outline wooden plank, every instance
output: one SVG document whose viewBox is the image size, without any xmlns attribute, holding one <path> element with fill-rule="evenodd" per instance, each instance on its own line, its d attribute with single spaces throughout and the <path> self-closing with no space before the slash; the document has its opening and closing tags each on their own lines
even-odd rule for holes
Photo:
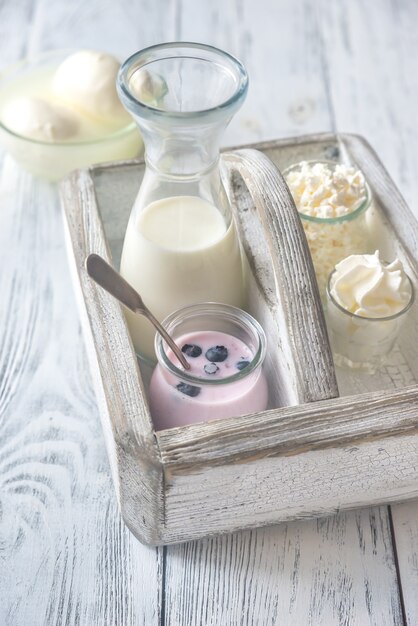
<svg viewBox="0 0 418 626">
<path fill-rule="evenodd" d="M 393 184 L 388 172 L 382 167 L 380 159 L 367 143 L 355 137 L 348 135 L 343 135 L 344 142 L 350 152 L 352 157 L 362 170 L 373 189 L 375 199 L 379 202 L 386 217 L 390 222 L 397 237 L 405 249 L 415 274 L 418 270 L 418 224 L 416 218 L 397 189 Z"/>
<path fill-rule="evenodd" d="M 418 501 L 401 503 L 391 507 L 393 526 L 394 541 L 396 548 L 396 552 L 399 571 L 399 575 L 402 588 L 402 596 L 405 614 L 408 626 L 413 626 L 417 623 L 418 609 L 418 597 L 417 593 L 418 581 Z"/>
<path fill-rule="evenodd" d="M 224 146 L 237 145 L 246 142 L 255 142 L 270 138 L 322 131 L 332 129 L 323 63 L 322 43 L 318 35 L 318 30 L 313 3 L 309 0 L 300 0 L 296 5 L 286 0 L 272 0 L 226 2 L 215 0 L 207 3 L 190 0 L 182 0 L 177 33 L 178 38 L 185 41 L 200 41 L 217 46 L 237 56 L 245 65 L 249 73 L 250 85 L 247 100 L 242 108 L 234 118 L 223 139 Z"/>
<path fill-rule="evenodd" d="M 4 2 L 0 4 L 0 49 L 1 53 L 0 64 L 0 71 L 6 70 L 8 66 L 15 63 L 20 59 L 26 56 L 28 48 L 28 38 L 31 31 L 31 24 L 34 12 L 37 2 L 33 0 L 21 0 L 20 2 L 14 3 Z"/>
<path fill-rule="evenodd" d="M 14 626 L 69 623 L 156 624 L 161 592 L 161 569 L 158 554 L 137 542 L 122 523 L 112 488 L 97 409 L 79 327 L 63 246 L 63 233 L 56 189 L 23 173 L 7 156 L 1 169 L 0 192 L 2 211 L 2 227 L 0 231 L 0 255 L 2 266 L 10 269 L 0 274 L 0 293 L 8 295 L 0 301 L 0 357 L 1 385 L 0 427 L 1 431 L 0 470 L 2 510 L 2 566 L 0 570 L 0 623 Z"/>
<path fill-rule="evenodd" d="M 401 436 L 320 450 L 305 451 L 301 454 L 275 455 L 245 459 L 240 462 L 222 464 L 167 468 L 165 508 L 166 523 L 165 542 L 171 543 L 189 538 L 199 538 L 223 532 L 233 532 L 241 528 L 248 528 L 308 517 L 318 517 L 371 504 L 386 503 L 418 497 L 418 469 L 415 462 L 418 454 L 417 434 L 413 436 Z"/>
<path fill-rule="evenodd" d="M 34 179 L 17 168 L 7 156 L 0 169 L 0 258 L 3 270 L 0 274 L 0 443 L 0 624 L 7 626 L 44 626 L 48 624 L 88 624 L 128 626 L 155 626 L 161 622 L 162 586 L 162 551 L 146 548 L 128 531 L 119 513 L 107 461 L 103 436 L 68 270 L 58 196 L 55 187 Z M 140 47 L 173 36 L 174 21 L 170 2 L 129 3 L 20 1 L 0 3 L 0 35 L 1 69 L 23 56 L 45 49 L 81 46 L 109 50 L 122 58 Z M 144 10 L 148 11 L 149 21 L 144 21 Z"/>
<path fill-rule="evenodd" d="M 105 435 L 115 486 L 126 524 L 146 543 L 156 543 L 160 541 L 159 526 L 162 515 L 163 482 L 159 451 L 157 447 L 138 365 L 119 303 L 90 279 L 85 268 L 85 260 L 90 253 L 97 253 L 110 262 L 110 257 L 96 203 L 92 179 L 87 171 L 79 171 L 67 178 L 60 187 L 67 229 L 67 242 L 74 285 L 79 285 L 77 290 L 79 309 L 99 404 L 99 410 Z"/>
<path fill-rule="evenodd" d="M 364 538 L 376 537 L 376 525 L 372 512 L 340 514 L 326 521 L 295 523 L 167 548 L 166 615 L 170 624 L 196 623 L 209 624 L 285 624 L 291 626 L 310 624 L 364 626 L 368 624 L 402 624 L 399 606 L 386 509 L 380 507 L 378 528 L 383 527 L 385 539 L 365 548 Z M 256 3 L 244 1 L 235 3 L 213 2 L 203 7 L 200 3 L 183 0 L 179 34 L 184 39 L 200 40 L 224 47 L 241 58 L 249 70 L 250 84 L 248 100 L 231 124 L 225 136 L 225 146 L 294 134 L 336 129 L 329 105 L 329 85 L 324 56 L 324 44 L 318 26 L 331 6 L 326 2 L 317 16 L 312 2 L 260 1 Z M 334 524 L 334 532 L 321 533 L 322 524 Z"/>
<path fill-rule="evenodd" d="M 342 514 L 313 522 L 299 522 L 192 543 L 167 547 L 165 606 L 166 622 L 173 626 L 188 624 L 222 625 L 229 626 L 264 624 L 294 626 L 308 625 L 341 626 L 399 626 L 404 625 L 398 595 L 395 566 L 392 558 L 390 529 L 385 507 Z"/>
<path fill-rule="evenodd" d="M 256 150 L 248 149 L 225 153 L 223 157 L 231 172 L 239 175 L 247 189 L 243 189 L 233 177 L 231 182 L 237 210 L 235 215 L 244 249 L 250 262 L 256 263 L 252 270 L 255 279 L 261 283 L 271 266 L 272 272 L 268 289 L 264 288 L 273 302 L 268 302 L 278 328 L 279 364 L 276 378 L 281 379 L 287 388 L 281 404 L 300 404 L 338 396 L 338 390 L 334 367 L 312 261 L 299 217 L 292 198 L 280 173 L 270 159 Z M 273 350 L 273 332 L 270 338 L 269 351 Z M 257 218 L 262 228 L 257 228 Z M 248 194 L 253 199 L 248 203 Z M 259 229 L 261 233 L 262 244 L 258 233 Z M 260 256 L 255 258 L 256 249 Z M 255 273 L 260 270 L 260 277 Z"/>
<path fill-rule="evenodd" d="M 416 62 L 418 46 L 415 24 L 418 18 L 418 3 L 411 1 L 387 0 L 365 3 L 360 0 L 343 0 L 331 3 L 322 0 L 316 4 L 321 27 L 324 50 L 328 63 L 328 81 L 331 105 L 336 125 L 341 131 L 361 134 L 368 140 L 377 152 L 411 207 L 417 215 L 418 182 L 415 165 L 418 152 L 418 127 L 416 123 L 415 104 L 418 99 L 418 83 L 416 69 Z"/>
<path fill-rule="evenodd" d="M 195 424 L 186 429 L 180 427 L 157 432 L 163 463 L 169 467 L 221 463 L 230 458 L 237 460 L 260 458 L 275 455 L 290 455 L 303 454 L 308 451 L 353 444 L 375 440 L 382 441 L 387 438 L 405 434 L 415 434 L 418 427 L 418 394 L 417 385 L 396 390 L 365 393 L 360 396 L 351 396 L 292 407 L 281 408 L 280 413 L 273 410 L 264 413 L 262 419 L 258 414 L 243 416 L 238 420 L 219 420 L 206 424 Z M 254 441 L 254 431 L 258 432 L 258 439 Z"/>
<path fill-rule="evenodd" d="M 376 150 L 396 182 L 414 214 L 418 218 L 418 206 L 416 200 L 418 192 L 418 182 L 415 166 L 418 154 L 418 128 L 416 124 L 415 103 L 418 99 L 418 84 L 416 70 L 416 60 L 418 53 L 418 42 L 415 24 L 418 18 L 418 4 L 414 2 L 392 2 L 385 0 L 379 3 L 364 3 L 359 0 L 343 0 L 338 3 L 321 3 L 323 38 L 329 60 L 329 83 L 336 120 L 340 128 L 365 135 Z M 416 591 L 417 585 L 417 567 L 416 555 L 418 551 L 418 501 L 391 506 L 394 540 L 396 545 L 406 620 L 409 626 L 417 622 L 418 608 Z M 400 230 L 408 237 L 411 227 L 411 219 L 400 220 Z M 392 197 L 394 214 L 403 204 L 398 197 Z M 410 349 L 416 354 L 416 337 L 410 341 Z M 414 241 L 415 252 L 418 245 Z"/>
<path fill-rule="evenodd" d="M 36 8 L 34 12 L 27 53 L 33 54 L 40 50 L 81 48 L 103 50 L 113 54 L 123 60 L 138 50 L 147 46 L 175 39 L 176 17 L 176 3 L 169 0 L 135 0 L 120 0 L 112 2 L 73 0 L 69 3 L 62 0 L 52 3 L 48 0 L 37 0 Z"/>
</svg>

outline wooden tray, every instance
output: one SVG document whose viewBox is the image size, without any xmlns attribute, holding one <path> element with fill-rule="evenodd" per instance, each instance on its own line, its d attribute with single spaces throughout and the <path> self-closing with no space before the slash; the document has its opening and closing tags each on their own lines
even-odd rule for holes
<svg viewBox="0 0 418 626">
<path fill-rule="evenodd" d="M 307 244 L 292 201 L 278 171 L 269 160 L 281 169 L 303 159 L 352 160 L 362 169 L 374 193 L 372 220 L 376 242 L 384 258 L 400 257 L 417 290 L 418 226 L 395 186 L 367 142 L 357 136 L 325 134 L 253 145 L 266 156 L 247 149 L 223 155 L 229 171 L 232 195 L 236 199 L 235 215 L 252 273 L 249 308 L 265 328 L 269 343 L 269 372 L 273 406 L 283 405 L 262 413 L 154 432 L 146 399 L 146 372 L 141 376 L 119 304 L 89 280 L 84 267 L 85 256 L 94 251 L 118 265 L 125 228 L 144 169 L 144 162 L 126 162 L 98 166 L 74 173 L 61 184 L 70 262 L 82 313 L 82 319 L 117 494 L 125 523 L 142 542 L 154 545 L 171 543 L 304 517 L 322 516 L 343 509 L 418 497 L 418 312 L 415 304 L 387 366 L 373 376 L 334 369 Z"/>
</svg>

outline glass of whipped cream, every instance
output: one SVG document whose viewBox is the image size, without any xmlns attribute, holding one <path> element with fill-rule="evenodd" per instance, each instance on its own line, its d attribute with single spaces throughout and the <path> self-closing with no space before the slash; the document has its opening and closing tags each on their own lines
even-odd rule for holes
<svg viewBox="0 0 418 626">
<path fill-rule="evenodd" d="M 382 366 L 395 344 L 402 326 L 414 300 L 414 290 L 411 280 L 404 271 L 402 263 L 397 259 L 390 263 L 380 260 L 379 250 L 372 254 L 351 255 L 338 263 L 329 277 L 327 288 L 327 320 L 334 360 L 337 366 L 361 370 L 367 373 L 373 373 Z"/>
<path fill-rule="evenodd" d="M 326 286 L 329 274 L 338 262 L 351 254 L 371 252 L 366 217 L 366 212 L 371 203 L 371 191 L 361 171 L 354 166 L 330 161 L 302 161 L 287 168 L 283 174 L 300 215 L 312 257 L 321 297 L 325 298 Z"/>
</svg>

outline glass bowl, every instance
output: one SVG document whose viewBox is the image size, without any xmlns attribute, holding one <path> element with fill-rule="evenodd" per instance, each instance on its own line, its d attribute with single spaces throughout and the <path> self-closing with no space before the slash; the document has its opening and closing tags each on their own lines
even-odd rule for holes
<svg viewBox="0 0 418 626">
<path fill-rule="evenodd" d="M 1 120 L 1 110 L 11 97 L 27 95 L 36 95 L 36 85 L 38 80 L 46 84 L 62 61 L 76 50 L 53 50 L 24 60 L 12 66 L 0 75 L 0 142 L 3 146 L 21 166 L 36 175 L 52 181 L 59 179 L 72 170 L 101 162 L 134 158 L 140 154 L 143 145 L 141 137 L 133 120 L 116 130 L 103 129 L 92 138 L 84 140 L 69 140 L 57 142 L 50 142 L 29 138 L 19 134 L 6 127 Z M 23 80 L 29 84 L 27 93 L 21 87 Z"/>
<path fill-rule="evenodd" d="M 313 262 L 321 296 L 324 300 L 328 277 L 336 264 L 344 258 L 352 254 L 367 253 L 374 251 L 370 238 L 366 215 L 372 201 L 372 191 L 365 179 L 365 187 L 366 197 L 360 206 L 351 212 L 338 217 L 324 218 L 307 215 L 298 209 L 307 239 Z M 346 165 L 340 162 L 323 160 L 309 160 L 296 163 L 285 169 L 282 174 L 286 181 L 289 174 L 300 169 L 303 162 L 311 166 L 318 164 L 323 164 L 327 166 L 333 171 L 337 165 Z"/>
<path fill-rule="evenodd" d="M 410 277 L 406 275 L 410 291 L 410 297 L 403 309 L 389 316 L 375 317 L 367 317 L 358 315 L 347 310 L 332 296 L 332 287 L 335 281 L 336 269 L 334 269 L 329 277 L 326 290 L 327 298 L 327 309 L 326 314 L 330 339 L 333 353 L 334 363 L 340 367 L 360 370 L 373 375 L 386 361 L 388 355 L 394 347 L 402 327 L 406 319 L 406 315 L 413 305 L 415 298 L 414 287 Z"/>
</svg>

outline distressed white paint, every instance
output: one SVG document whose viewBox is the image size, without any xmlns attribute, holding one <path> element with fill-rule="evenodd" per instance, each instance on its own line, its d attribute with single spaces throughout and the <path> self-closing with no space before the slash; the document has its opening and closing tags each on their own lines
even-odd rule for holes
<svg viewBox="0 0 418 626">
<path fill-rule="evenodd" d="M 402 593 L 408 625 L 412 625 L 416 623 L 418 614 L 418 601 L 417 588 L 418 566 L 418 510 L 417 501 L 404 503 L 391 507 L 394 532 L 394 536 L 402 589 Z"/>
<path fill-rule="evenodd" d="M 161 574 L 158 554 L 139 544 L 125 528 L 119 516 L 110 478 L 95 398 L 87 365 L 65 258 L 62 227 L 56 189 L 19 171 L 8 157 L 4 160 L 0 177 L 2 216 L 0 255 L 2 267 L 9 267 L 0 276 L 2 294 L 9 294 L 0 307 L 1 433 L 0 466 L 0 556 L 0 624 L 38 626 L 63 623 L 84 624 L 96 623 L 157 624 Z M 132 598 L 147 598 L 135 603 Z"/>
<path fill-rule="evenodd" d="M 248 303 L 267 324 L 272 338 L 276 332 L 267 312 L 279 320 L 280 342 L 269 341 L 270 363 L 281 362 L 272 379 L 282 377 L 279 404 L 270 412 L 178 428 L 159 433 L 154 447 L 146 399 L 121 309 L 111 297 L 88 278 L 84 266 L 87 255 L 97 251 L 111 260 L 104 240 L 108 231 L 112 242 L 120 242 L 119 209 L 132 203 L 132 180 L 140 179 L 144 163 L 101 166 L 69 177 L 60 187 L 69 231 L 69 253 L 74 269 L 75 288 L 80 291 L 87 315 L 84 327 L 89 339 L 89 352 L 97 384 L 103 389 L 101 407 L 117 490 L 126 523 L 141 540 L 155 544 L 176 542 L 300 517 L 315 516 L 362 505 L 412 498 L 418 496 L 418 474 L 414 467 L 418 444 L 418 420 L 417 351 L 401 353 L 408 362 L 411 385 L 394 392 L 385 390 L 383 374 L 377 377 L 382 385 L 377 392 L 355 396 L 357 380 L 338 372 L 347 396 L 330 400 L 337 392 L 317 291 L 313 284 L 313 271 L 294 206 L 276 168 L 266 156 L 253 150 L 240 150 L 223 156 L 232 173 L 239 172 L 249 189 L 243 188 L 233 176 L 231 182 L 236 200 L 235 216 L 254 277 Z M 416 230 L 408 209 L 375 155 L 363 140 L 349 135 L 325 136 L 267 143 L 262 148 L 275 162 L 297 161 L 308 156 L 318 158 L 330 151 L 356 161 L 366 175 L 374 196 L 376 231 L 391 239 L 402 258 L 409 258 L 412 280 L 416 269 Z M 417 335 L 418 316 L 414 306 L 403 334 Z M 392 378 L 409 383 L 402 366 Z M 115 183 L 121 176 L 127 185 L 123 189 Z M 101 202 L 108 221 L 101 222 Z M 370 377 L 362 375 L 365 388 Z"/>
<path fill-rule="evenodd" d="M 401 190 L 414 214 L 418 219 L 418 182 L 416 165 L 418 157 L 418 127 L 416 115 L 416 103 L 418 99 L 418 80 L 417 76 L 418 40 L 416 25 L 418 17 L 418 3 L 384 0 L 377 3 L 364 3 L 359 0 L 343 0 L 337 3 L 332 3 L 322 0 L 317 5 L 317 13 L 320 18 L 327 61 L 331 109 L 338 128 L 363 134 L 369 139 Z M 418 570 L 415 556 L 418 551 L 418 502 L 391 506 L 395 540 L 398 552 L 406 616 L 408 626 L 418 623 L 418 606 L 417 602 Z M 388 367 L 385 373 L 388 387 L 399 386 L 399 377 L 393 376 L 394 368 Z M 415 335 L 408 344 L 413 351 L 418 344 L 418 339 Z M 408 377 L 408 364 L 404 362 L 401 368 Z M 399 354 L 392 357 L 400 364 Z"/>
<path fill-rule="evenodd" d="M 313 522 L 305 521 L 231 535 L 167 548 L 165 612 L 168 624 L 179 626 L 185 624 L 225 625 L 324 626 L 384 626 L 403 625 L 397 590 L 395 566 L 391 556 L 391 541 L 390 530 L 384 506 L 338 515 Z"/>
<path fill-rule="evenodd" d="M 160 623 L 162 580 L 162 553 L 143 547 L 129 532 L 121 520 L 110 476 L 102 432 L 65 256 L 62 221 L 56 188 L 25 174 L 7 157 L 1 160 L 0 179 L 0 457 L 0 624 L 7 626 L 47 626 L 60 624 L 114 626 L 136 625 L 155 626 Z M 105 22 L 112 28 L 113 11 L 103 11 L 104 3 L 24 2 L 3 2 L 0 7 L 0 69 L 29 53 L 48 47 L 75 46 L 81 25 L 80 12 L 91 10 L 95 29 L 87 19 L 84 45 L 88 45 L 90 33 L 97 33 L 99 47 L 107 47 L 101 29 Z M 133 49 L 140 46 L 140 28 L 118 13 L 118 28 L 129 30 Z M 119 36 L 114 42 L 117 49 L 124 40 Z M 160 19 L 155 19 L 155 29 L 162 28 Z"/>
</svg>

